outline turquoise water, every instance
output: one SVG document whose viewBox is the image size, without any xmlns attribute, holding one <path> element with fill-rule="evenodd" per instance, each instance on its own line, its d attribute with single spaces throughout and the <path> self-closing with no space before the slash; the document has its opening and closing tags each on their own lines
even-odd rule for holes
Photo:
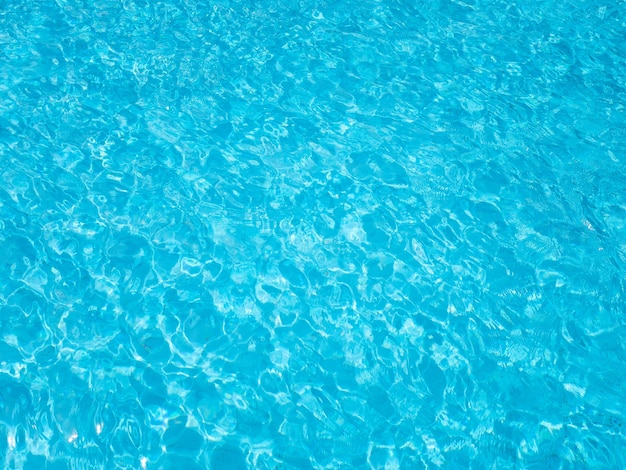
<svg viewBox="0 0 626 470">
<path fill-rule="evenodd" d="M 11 469 L 215 469 L 626 468 L 626 41 L 626 4 L 618 1 L 341 1 L 84 1 L 0 0 L 0 467 Z"/>
</svg>

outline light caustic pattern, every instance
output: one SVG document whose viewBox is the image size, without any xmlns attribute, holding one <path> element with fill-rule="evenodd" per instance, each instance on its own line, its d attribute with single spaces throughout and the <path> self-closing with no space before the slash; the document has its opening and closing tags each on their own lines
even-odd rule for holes
<svg viewBox="0 0 626 470">
<path fill-rule="evenodd" d="M 623 468 L 626 443 L 625 335 L 626 221 L 626 80 L 625 3 L 594 1 L 328 1 L 5 1 L 0 4 L 0 465 L 5 468 L 212 468 L 216 469 L 359 468 Z"/>
</svg>

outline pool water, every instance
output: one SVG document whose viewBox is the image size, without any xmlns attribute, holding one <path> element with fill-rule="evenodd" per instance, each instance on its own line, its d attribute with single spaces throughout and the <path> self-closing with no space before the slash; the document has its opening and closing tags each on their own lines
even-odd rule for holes
<svg viewBox="0 0 626 470">
<path fill-rule="evenodd" d="M 344 1 L 0 0 L 0 466 L 7 469 L 214 469 L 625 468 L 626 456 L 626 3 L 617 1 L 379 0 Z"/>
</svg>

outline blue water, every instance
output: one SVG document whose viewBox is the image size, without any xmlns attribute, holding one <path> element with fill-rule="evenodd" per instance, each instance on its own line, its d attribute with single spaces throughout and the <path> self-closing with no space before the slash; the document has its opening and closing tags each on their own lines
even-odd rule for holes
<svg viewBox="0 0 626 470">
<path fill-rule="evenodd" d="M 314 1 L 0 0 L 0 467 L 8 469 L 417 469 L 421 468 L 614 469 L 626 467 L 626 5 L 619 1 L 402 1 L 398 0 Z"/>
</svg>

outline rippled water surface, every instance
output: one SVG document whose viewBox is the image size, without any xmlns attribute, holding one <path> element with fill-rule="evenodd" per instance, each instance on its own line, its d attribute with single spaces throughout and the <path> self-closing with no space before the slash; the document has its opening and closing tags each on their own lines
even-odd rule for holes
<svg viewBox="0 0 626 470">
<path fill-rule="evenodd" d="M 426 1 L 370 0 L 346 1 L 0 0 L 0 467 L 11 469 L 215 469 L 624 468 L 626 464 L 626 41 L 626 3 L 618 1 Z"/>
</svg>

